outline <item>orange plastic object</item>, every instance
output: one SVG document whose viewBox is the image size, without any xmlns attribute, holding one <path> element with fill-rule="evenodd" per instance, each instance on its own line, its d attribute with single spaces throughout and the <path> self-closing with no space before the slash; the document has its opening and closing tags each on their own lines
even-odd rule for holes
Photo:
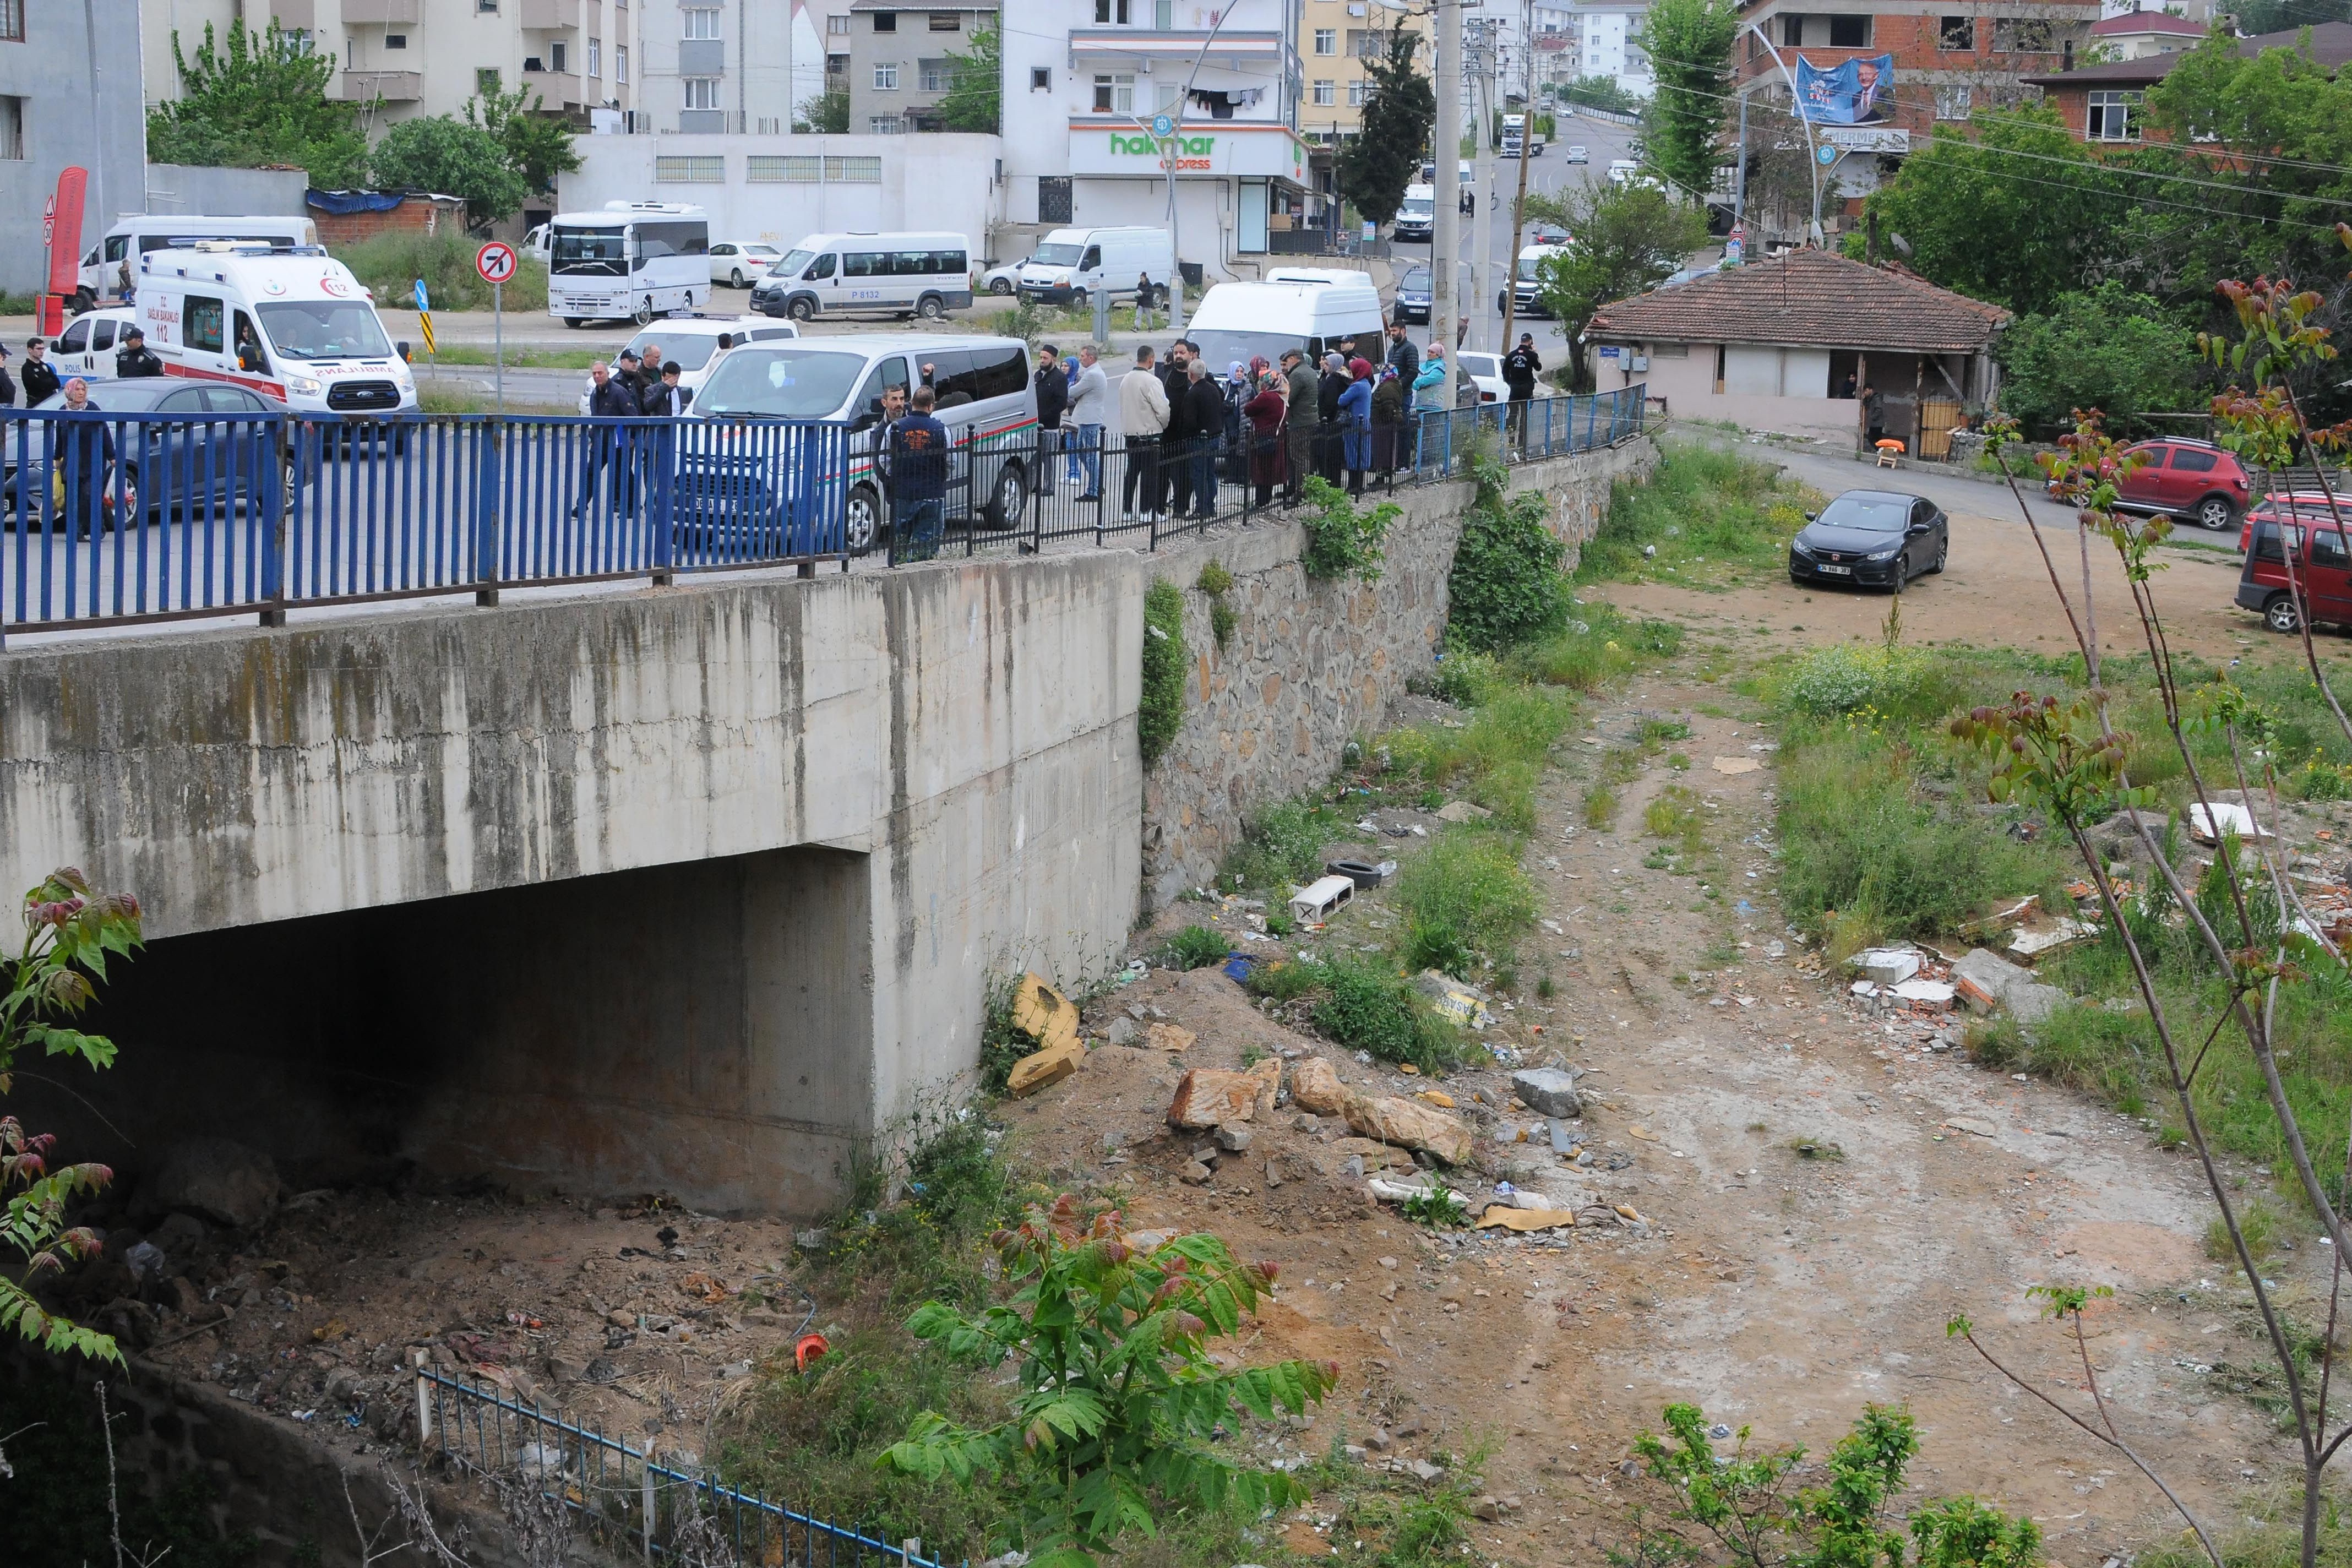
<svg viewBox="0 0 2352 1568">
<path fill-rule="evenodd" d="M 812 1332 L 802 1335 L 795 1343 L 795 1359 L 797 1370 L 804 1373 L 812 1363 L 824 1356 L 830 1348 L 824 1335 Z"/>
</svg>

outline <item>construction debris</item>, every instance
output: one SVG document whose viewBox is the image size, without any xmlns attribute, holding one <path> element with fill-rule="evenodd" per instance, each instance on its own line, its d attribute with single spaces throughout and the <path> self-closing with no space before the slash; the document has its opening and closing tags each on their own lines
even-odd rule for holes
<svg viewBox="0 0 2352 1568">
<path fill-rule="evenodd" d="M 1452 1165 L 1467 1162 L 1475 1144 L 1471 1131 L 1458 1120 L 1427 1105 L 1399 1097 L 1374 1097 L 1350 1091 L 1345 1098 L 1341 1111 L 1350 1127 L 1360 1134 L 1407 1148 L 1425 1152 Z"/>
<path fill-rule="evenodd" d="M 1973 949 L 1952 967 L 1955 994 L 1973 1011 L 1983 1015 L 2001 1006 L 2020 1023 L 2030 1026 L 2044 1021 L 2056 1007 L 2068 1000 L 2067 994 L 2056 986 L 2035 981 L 2031 972 L 1983 948 Z"/>
</svg>

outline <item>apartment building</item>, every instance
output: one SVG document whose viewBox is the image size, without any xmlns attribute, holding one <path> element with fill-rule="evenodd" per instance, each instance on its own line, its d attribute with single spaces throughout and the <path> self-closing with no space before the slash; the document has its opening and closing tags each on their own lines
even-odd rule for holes
<svg viewBox="0 0 2352 1568">
<path fill-rule="evenodd" d="M 787 0 L 639 0 L 639 97 L 629 130 L 659 133 L 781 135 L 789 132 L 793 106 L 793 5 Z"/>
<path fill-rule="evenodd" d="M 1307 220 L 1315 209 L 1309 145 L 1301 133 L 1309 114 L 1324 111 L 1300 102 L 1307 74 L 1298 33 L 1307 6 L 1298 0 L 1232 0 L 1221 8 L 1195 0 L 1024 0 L 1021 27 L 1005 33 L 1003 126 L 1006 223 L 1021 232 L 1064 225 L 1167 224 L 1171 178 L 1176 184 L 1179 258 L 1214 277 L 1232 276 L 1240 258 L 1266 253 L 1269 230 Z M 992 244 L 994 255 L 1019 256 L 1026 235 L 1016 232 Z"/>
<path fill-rule="evenodd" d="M 2071 71 L 2054 72 L 2026 78 L 2077 138 L 2099 145 L 2128 144 L 2164 138 L 2145 124 L 2141 110 L 2144 95 L 2180 63 L 2184 51 L 2175 47 L 2099 63 Z M 2239 38 L 2235 47 L 2242 56 L 2252 58 L 2275 47 L 2303 52 L 2319 68 L 2340 75 L 2352 62 L 2352 23 L 2332 22 Z"/>
<path fill-rule="evenodd" d="M 1649 6 L 1644 4 L 1579 5 L 1573 7 L 1576 75 L 1584 78 L 1605 78 L 1614 80 L 1622 90 L 1645 99 L 1655 91 L 1654 71 L 1641 40 Z"/>
<path fill-rule="evenodd" d="M 1297 30 L 1302 73 L 1298 130 L 1307 140 L 1328 146 L 1357 133 L 1372 79 L 1367 63 L 1385 59 L 1392 32 L 1401 28 L 1421 37 L 1417 57 L 1425 71 L 1431 59 L 1434 24 L 1428 16 L 1402 15 L 1364 0 L 1301 0 L 1302 16 Z"/>
<path fill-rule="evenodd" d="M 90 7 L 0 0 L 0 289 L 29 294 L 47 286 L 43 215 L 63 169 L 76 164 L 88 170 L 81 237 L 86 239 L 110 226 L 117 214 L 143 206 L 145 126 L 134 58 L 104 47 L 108 40 L 131 36 L 139 24 L 137 0 L 95 0 Z"/>
<path fill-rule="evenodd" d="M 852 0 L 849 11 L 847 79 L 851 134 L 886 134 L 941 130 L 937 106 L 954 86 L 957 57 L 969 57 L 973 35 L 996 25 L 996 5 L 947 4 L 910 10 L 897 0 Z"/>
</svg>

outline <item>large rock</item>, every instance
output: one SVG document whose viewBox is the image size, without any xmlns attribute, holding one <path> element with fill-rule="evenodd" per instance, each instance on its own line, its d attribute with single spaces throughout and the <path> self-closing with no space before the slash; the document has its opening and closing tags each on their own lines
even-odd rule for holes
<svg viewBox="0 0 2352 1568">
<path fill-rule="evenodd" d="M 1984 948 L 1973 949 L 1953 966 L 1954 987 L 1958 996 L 1976 1012 L 1987 1012 L 1997 1006 L 2004 1008 L 2021 1024 L 2031 1025 L 2043 1021 L 2059 1005 L 2069 1000 L 2067 994 L 2056 986 L 2036 981 L 2030 971 Z"/>
<path fill-rule="evenodd" d="M 1549 1118 L 1574 1118 L 1581 1115 L 1581 1101 L 1571 1072 L 1549 1068 L 1517 1070 L 1510 1080 L 1517 1097 L 1531 1110 Z"/>
<path fill-rule="evenodd" d="M 1320 1115 L 1337 1114 L 1341 1110 L 1346 1092 L 1335 1068 L 1327 1058 L 1308 1057 L 1298 1061 L 1291 1069 L 1291 1089 L 1294 1103 L 1305 1110 Z"/>
<path fill-rule="evenodd" d="M 1396 1097 L 1374 1097 L 1352 1092 L 1347 1096 L 1342 1110 L 1349 1125 L 1359 1134 L 1406 1148 L 1426 1152 L 1452 1165 L 1467 1161 L 1474 1147 L 1474 1137 L 1465 1123 L 1425 1103 Z"/>
<path fill-rule="evenodd" d="M 1017 1061 L 1010 1070 L 1007 1086 L 1010 1096 L 1024 1097 L 1070 1076 L 1085 1064 L 1086 1049 L 1083 1043 L 1074 1033 L 1058 1037 L 1053 1044 Z"/>
<path fill-rule="evenodd" d="M 184 1212 L 220 1225 L 248 1230 L 262 1224 L 276 1211 L 280 1181 L 269 1156 L 227 1139 L 197 1139 L 182 1142 L 168 1148 L 148 1179 L 142 1195 L 145 1205 L 158 1212 Z"/>
<path fill-rule="evenodd" d="M 1180 1080 L 1166 1118 L 1171 1127 L 1202 1131 L 1251 1121 L 1261 1109 L 1270 1112 L 1280 1087 L 1280 1059 L 1268 1058 L 1244 1072 L 1209 1068 L 1190 1068 Z"/>
</svg>

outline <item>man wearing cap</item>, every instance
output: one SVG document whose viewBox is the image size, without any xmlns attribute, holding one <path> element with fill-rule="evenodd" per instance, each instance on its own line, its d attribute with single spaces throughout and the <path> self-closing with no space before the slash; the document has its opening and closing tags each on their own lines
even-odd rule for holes
<svg viewBox="0 0 2352 1568">
<path fill-rule="evenodd" d="M 132 325 L 124 334 L 116 354 L 116 377 L 121 378 L 162 376 L 165 366 L 158 355 L 145 346 L 142 329 Z"/>
<path fill-rule="evenodd" d="M 1285 489 L 1285 506 L 1295 506 L 1299 500 L 1305 478 L 1313 470 L 1314 445 L 1318 429 L 1320 381 L 1299 348 L 1284 351 L 1279 360 L 1288 385 L 1283 434 L 1287 458 Z"/>
</svg>

